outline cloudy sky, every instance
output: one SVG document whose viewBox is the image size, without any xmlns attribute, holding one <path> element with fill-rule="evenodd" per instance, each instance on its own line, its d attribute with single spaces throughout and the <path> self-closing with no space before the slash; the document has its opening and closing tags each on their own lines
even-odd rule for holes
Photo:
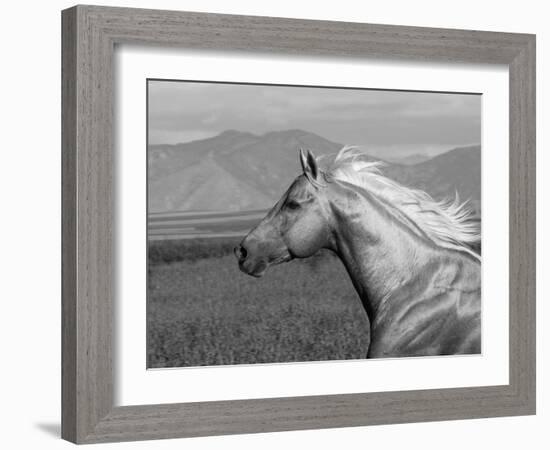
<svg viewBox="0 0 550 450">
<path fill-rule="evenodd" d="M 415 153 L 434 155 L 458 146 L 481 143 L 481 96 L 477 95 L 343 89 L 293 87 L 261 85 L 240 85 L 170 81 L 149 81 L 149 144 L 174 144 L 210 137 L 229 129 L 261 134 L 275 130 L 300 129 L 315 133 L 337 143 L 361 146 L 373 153 L 390 156 L 404 156 Z"/>
</svg>

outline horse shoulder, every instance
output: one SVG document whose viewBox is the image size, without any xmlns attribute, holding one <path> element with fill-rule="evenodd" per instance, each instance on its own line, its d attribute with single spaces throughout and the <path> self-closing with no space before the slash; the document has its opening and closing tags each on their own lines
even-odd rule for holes
<svg viewBox="0 0 550 450">
<path fill-rule="evenodd" d="M 386 301 L 372 328 L 375 344 L 369 351 L 369 357 L 394 356 L 412 356 L 463 353 L 475 353 L 480 344 L 481 279 L 479 263 L 468 255 L 463 255 L 452 252 L 441 257 L 437 264 L 432 264 L 423 271 L 421 277 L 411 280 L 393 293 Z"/>
</svg>

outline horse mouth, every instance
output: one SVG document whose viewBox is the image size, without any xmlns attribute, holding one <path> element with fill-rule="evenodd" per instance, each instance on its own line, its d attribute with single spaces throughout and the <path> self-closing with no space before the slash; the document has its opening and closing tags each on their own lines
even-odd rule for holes
<svg viewBox="0 0 550 450">
<path fill-rule="evenodd" d="M 251 276 L 258 278 L 262 277 L 265 273 L 269 265 L 267 261 L 262 260 L 255 262 L 251 263 L 250 261 L 243 261 L 239 262 L 239 269 L 244 273 Z"/>
<path fill-rule="evenodd" d="M 239 269 L 244 273 L 248 275 L 252 276 L 256 278 L 261 278 L 265 273 L 270 266 L 277 265 L 291 260 L 292 256 L 288 253 L 284 253 L 286 254 L 277 257 L 271 260 L 267 260 L 263 259 L 257 261 L 253 261 L 245 260 L 239 262 Z"/>
</svg>

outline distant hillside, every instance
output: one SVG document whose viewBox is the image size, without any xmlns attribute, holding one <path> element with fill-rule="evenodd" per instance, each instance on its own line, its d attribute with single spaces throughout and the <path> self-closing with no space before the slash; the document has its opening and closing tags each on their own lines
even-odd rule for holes
<svg viewBox="0 0 550 450">
<path fill-rule="evenodd" d="M 175 145 L 150 145 L 148 154 L 149 212 L 197 210 L 235 211 L 269 208 L 283 193 L 293 179 L 299 174 L 298 151 L 300 147 L 312 149 L 317 156 L 335 154 L 343 145 L 325 139 L 315 134 L 300 130 L 289 130 L 272 132 L 259 136 L 249 133 L 229 130 L 211 138 Z M 388 163 L 383 171 L 390 177 L 406 185 L 424 189 L 436 198 L 454 195 L 455 188 L 463 198 L 480 199 L 480 147 L 476 146 L 463 149 L 456 149 L 419 164 L 408 165 Z"/>
<path fill-rule="evenodd" d="M 151 212 L 182 210 L 227 210 L 260 209 L 269 207 L 279 197 L 294 178 L 299 174 L 298 151 L 300 147 L 315 149 L 317 155 L 337 152 L 342 146 L 313 134 L 299 130 L 272 132 L 261 136 L 230 130 L 212 138 L 176 145 L 158 145 L 149 147 L 149 207 Z"/>
<path fill-rule="evenodd" d="M 397 164 L 408 165 L 413 165 L 421 163 L 431 159 L 431 157 L 425 154 L 414 154 L 406 156 L 400 157 L 395 157 L 387 158 L 387 161 Z"/>
<path fill-rule="evenodd" d="M 475 209 L 480 210 L 481 190 L 481 150 L 479 145 L 467 147 L 458 148 L 442 154 L 422 163 L 410 166 L 391 165 L 384 170 L 385 174 L 404 185 L 424 190 L 437 199 L 448 197 L 454 197 L 456 190 L 462 200 L 471 200 Z"/>
</svg>

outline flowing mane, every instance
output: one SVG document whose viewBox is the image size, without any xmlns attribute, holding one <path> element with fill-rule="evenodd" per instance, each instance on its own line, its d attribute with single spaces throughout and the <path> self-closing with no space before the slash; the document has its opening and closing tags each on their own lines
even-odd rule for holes
<svg viewBox="0 0 550 450">
<path fill-rule="evenodd" d="M 367 190 L 377 196 L 396 209 L 393 215 L 417 234 L 422 233 L 439 246 L 467 252 L 479 259 L 481 257 L 468 246 L 480 242 L 480 231 L 478 225 L 471 220 L 472 212 L 467 201 L 461 202 L 456 192 L 455 198 L 441 201 L 434 200 L 430 195 L 423 191 L 406 187 L 384 176 L 381 170 L 385 163 L 366 161 L 363 154 L 355 147 L 345 146 L 339 152 L 325 174 L 327 181 L 338 180 L 346 182 Z M 411 226 L 411 221 L 415 226 Z"/>
</svg>

